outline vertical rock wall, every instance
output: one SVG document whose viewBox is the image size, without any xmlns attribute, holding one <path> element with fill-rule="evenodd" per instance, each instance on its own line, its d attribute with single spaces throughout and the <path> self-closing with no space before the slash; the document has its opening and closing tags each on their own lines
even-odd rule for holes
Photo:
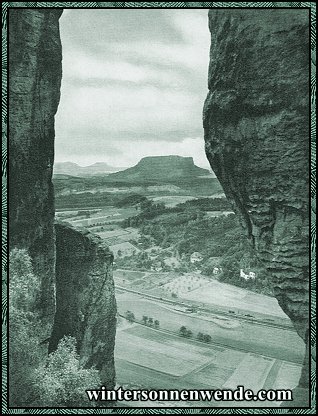
<svg viewBox="0 0 318 416">
<path fill-rule="evenodd" d="M 27 249 L 32 257 L 35 271 L 41 279 L 41 294 L 38 304 L 43 329 L 42 340 L 51 337 L 49 351 L 53 351 L 64 334 L 76 336 L 82 363 L 88 367 L 95 365 L 100 371 L 104 386 L 113 387 L 115 375 L 113 356 L 116 326 L 116 308 L 111 266 L 113 256 L 98 238 L 64 225 L 56 225 L 57 236 L 55 246 L 54 215 L 54 195 L 52 181 L 52 172 L 54 160 L 54 118 L 59 102 L 62 71 L 62 50 L 59 32 L 59 19 L 62 9 L 23 9 L 9 9 L 9 209 L 10 250 L 14 247 Z"/>
<path fill-rule="evenodd" d="M 41 299 L 39 299 L 39 306 L 46 334 L 51 330 L 55 309 L 54 256 L 54 201 L 52 180 L 52 173 L 54 154 L 54 117 L 59 102 L 62 71 L 62 53 L 59 32 L 59 17 L 63 11 L 55 9 L 9 9 L 9 203 L 9 247 L 27 248 L 34 262 L 36 272 L 41 278 Z"/>
<path fill-rule="evenodd" d="M 309 21 L 308 10 L 274 9 L 270 10 L 228 9 L 224 10 L 210 10 L 209 15 L 209 26 L 211 34 L 211 42 L 208 84 L 209 92 L 204 105 L 203 118 L 207 156 L 211 165 L 256 249 L 271 274 L 276 298 L 284 311 L 291 319 L 298 333 L 307 344 L 308 339 L 309 231 L 308 197 L 309 187 Z M 300 384 L 304 386 L 308 385 L 308 356 Z"/>
<path fill-rule="evenodd" d="M 78 230 L 68 224 L 56 224 L 56 282 L 57 310 L 49 350 L 55 350 L 60 339 L 65 335 L 74 336 L 77 340 L 77 346 L 81 361 L 87 367 L 95 366 L 100 372 L 103 385 L 113 389 L 115 380 L 114 359 L 114 349 L 116 325 L 116 306 L 112 267 L 113 255 L 104 243 L 101 238 L 84 230 Z"/>
</svg>

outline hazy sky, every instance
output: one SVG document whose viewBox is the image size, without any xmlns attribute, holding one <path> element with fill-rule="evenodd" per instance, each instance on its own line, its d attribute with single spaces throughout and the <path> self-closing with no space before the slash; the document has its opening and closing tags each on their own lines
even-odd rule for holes
<svg viewBox="0 0 318 416">
<path fill-rule="evenodd" d="M 116 166 L 132 166 L 143 156 L 175 154 L 194 157 L 196 163 L 204 168 L 208 166 L 204 152 L 202 120 L 202 106 L 207 93 L 207 79 L 210 39 L 208 27 L 208 10 L 186 9 L 171 10 L 165 9 L 100 9 L 72 10 L 65 10 L 60 21 L 63 52 L 63 72 L 61 100 L 56 118 L 56 161 L 72 161 L 82 165 L 87 165 L 100 161 Z"/>
</svg>

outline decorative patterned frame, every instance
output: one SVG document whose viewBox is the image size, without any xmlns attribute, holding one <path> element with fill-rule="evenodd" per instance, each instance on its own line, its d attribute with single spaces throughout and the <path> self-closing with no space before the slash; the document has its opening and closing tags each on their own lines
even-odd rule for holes
<svg viewBox="0 0 318 416">
<path fill-rule="evenodd" d="M 310 79 L 311 101 L 311 164 L 310 168 L 311 178 L 311 283 L 310 287 L 311 307 L 311 349 L 316 348 L 316 220 L 316 89 L 316 4 L 312 2 L 3 2 L 2 7 L 2 150 L 2 281 L 2 369 L 3 373 L 2 384 L 2 410 L 4 414 L 200 414 L 315 414 L 316 404 L 316 377 L 315 366 L 311 366 L 311 408 L 232 408 L 136 408 L 86 408 L 82 409 L 60 408 L 53 409 L 45 408 L 10 409 L 7 405 L 7 280 L 7 171 L 7 39 L 7 16 L 8 8 L 14 7 L 29 8 L 147 8 L 273 8 L 281 7 L 288 8 L 308 8 L 310 12 L 311 75 Z"/>
</svg>

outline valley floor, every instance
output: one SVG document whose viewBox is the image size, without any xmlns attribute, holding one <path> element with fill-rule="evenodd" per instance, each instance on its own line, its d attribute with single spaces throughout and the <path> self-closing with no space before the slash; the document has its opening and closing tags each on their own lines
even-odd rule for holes
<svg viewBox="0 0 318 416">
<path fill-rule="evenodd" d="M 214 278 L 205 276 L 198 271 L 188 272 L 118 269 L 115 258 L 114 271 L 118 317 L 115 352 L 117 384 L 127 389 L 235 389 L 239 384 L 256 392 L 260 389 L 293 389 L 298 385 L 304 354 L 304 345 L 293 328 L 289 319 L 282 311 L 275 298 L 221 282 Z M 106 207 L 102 208 L 88 208 L 90 215 L 76 209 L 59 211 L 58 217 L 76 226 L 85 227 L 102 238 L 112 249 L 121 245 L 123 251 L 132 242 L 137 252 L 142 250 L 138 243 L 140 235 L 137 228 L 129 227 L 124 229 L 116 224 L 137 213 L 134 207 L 120 208 Z M 206 402 L 122 402 L 122 406 L 147 407 L 279 407 L 281 402 Z M 202 342 L 199 333 L 210 337 L 208 341 Z M 221 211 L 214 211 L 213 216 L 224 215 Z M 182 326 L 189 334 L 181 333 Z M 127 319 L 129 313 L 133 315 L 133 319 Z M 171 198 L 167 202 L 175 204 Z"/>
<path fill-rule="evenodd" d="M 133 311 L 136 319 L 134 323 L 122 323 L 124 318 L 120 317 L 116 338 L 115 360 L 116 364 L 117 382 L 125 388 L 136 389 L 235 389 L 239 384 L 256 392 L 260 389 L 292 389 L 296 387 L 300 376 L 302 359 L 304 355 L 304 348 L 299 338 L 287 321 L 285 328 L 265 325 L 259 322 L 247 321 L 238 317 L 225 317 L 216 313 L 192 313 L 183 311 L 177 306 L 163 300 L 150 299 L 145 296 L 121 290 L 117 292 L 118 313 L 123 316 L 127 310 Z M 250 406 L 252 403 L 192 402 L 174 404 L 168 402 L 155 404 L 159 406 L 222 407 L 233 407 Z M 156 329 L 144 324 L 142 320 L 144 314 L 160 320 L 160 328 Z M 196 339 L 197 330 L 211 335 L 212 341 L 207 344 Z M 183 325 L 193 331 L 192 339 L 181 337 L 178 329 Z M 279 402 L 258 403 L 253 401 L 252 406 L 271 407 L 280 406 Z M 154 403 L 140 402 L 139 406 L 153 406 Z"/>
</svg>

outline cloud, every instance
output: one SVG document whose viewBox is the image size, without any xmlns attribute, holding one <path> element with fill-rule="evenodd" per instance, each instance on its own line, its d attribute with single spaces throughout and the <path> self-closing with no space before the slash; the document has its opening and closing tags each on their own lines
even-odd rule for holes
<svg viewBox="0 0 318 416">
<path fill-rule="evenodd" d="M 91 80 L 95 80 L 96 85 L 104 81 L 121 82 L 129 82 L 135 84 L 151 84 L 163 87 L 181 87 L 186 85 L 186 77 L 176 68 L 169 67 L 161 68 L 154 65 L 150 65 L 139 60 L 139 62 L 132 62 L 120 60 L 108 60 L 98 56 L 89 56 L 83 51 L 73 51 L 72 54 L 68 54 L 64 57 L 63 64 L 65 68 L 71 68 L 71 71 L 65 71 L 65 79 L 90 82 Z"/>
<path fill-rule="evenodd" d="M 61 24 L 61 33 L 67 45 L 71 44 L 74 49 L 85 49 L 89 51 L 93 54 L 103 54 L 108 45 L 112 43 L 121 42 L 130 43 L 146 39 L 150 43 L 168 44 L 171 42 L 183 42 L 183 36 L 171 20 L 169 11 L 164 10 L 140 9 L 73 9 L 63 13 L 60 20 Z"/>
<path fill-rule="evenodd" d="M 203 137 L 202 120 L 202 108 L 207 89 L 207 75 L 209 52 L 209 35 L 207 19 L 207 10 L 193 9 L 174 10 L 170 9 L 119 9 L 79 10 L 73 9 L 66 12 L 61 19 L 61 31 L 63 50 L 63 73 L 61 101 L 56 118 L 56 160 L 86 159 L 93 162 L 110 155 L 122 166 L 142 155 L 161 152 L 191 155 L 191 151 L 197 152 L 201 165 L 205 160 L 204 152 L 197 150 L 198 137 Z M 125 151 L 129 152 L 130 156 L 125 155 Z"/>
<path fill-rule="evenodd" d="M 193 124 L 193 118 L 201 120 L 201 102 L 195 102 L 190 94 L 182 91 L 166 90 L 150 86 L 145 86 L 134 88 L 106 86 L 108 87 L 81 87 L 63 92 L 62 87 L 62 99 L 56 119 L 57 127 L 57 138 L 63 130 L 62 136 L 68 135 L 71 140 L 74 135 L 88 136 L 92 142 L 95 137 L 103 136 L 115 140 L 127 139 L 127 136 L 138 137 L 148 139 L 155 139 L 159 137 L 163 140 L 168 140 L 178 141 L 186 135 L 198 134 L 202 129 L 200 123 Z"/>
</svg>

